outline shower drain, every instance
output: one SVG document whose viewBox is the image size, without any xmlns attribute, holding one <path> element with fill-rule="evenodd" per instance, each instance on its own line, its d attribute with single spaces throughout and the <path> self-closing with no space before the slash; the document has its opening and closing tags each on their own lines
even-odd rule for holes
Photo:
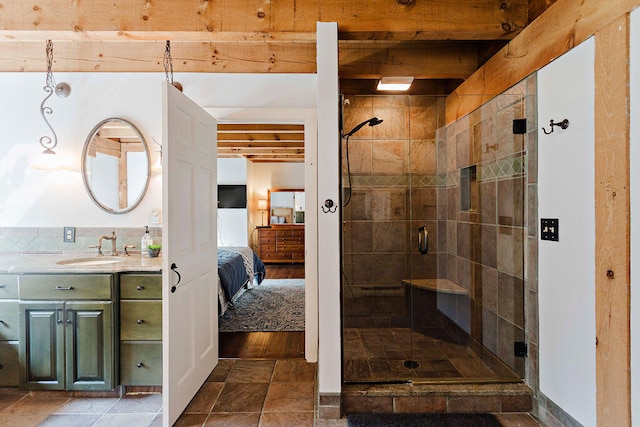
<svg viewBox="0 0 640 427">
<path fill-rule="evenodd" d="M 404 362 L 404 366 L 409 369 L 415 369 L 420 367 L 420 363 L 416 361 L 411 360 L 407 360 Z"/>
</svg>

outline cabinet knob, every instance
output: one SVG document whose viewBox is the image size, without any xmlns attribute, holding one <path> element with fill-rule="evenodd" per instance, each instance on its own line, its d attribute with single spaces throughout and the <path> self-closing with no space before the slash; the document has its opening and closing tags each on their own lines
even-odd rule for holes
<svg viewBox="0 0 640 427">
<path fill-rule="evenodd" d="M 144 367 L 144 364 L 142 362 L 138 362 L 140 363 L 137 363 L 137 367 L 140 368 Z"/>
<path fill-rule="evenodd" d="M 7 326 L 6 325 L 6 324 L 4 320 L 0 319 L 0 324 Z"/>
<path fill-rule="evenodd" d="M 0 284 L 0 289 L 4 289 L 6 286 L 4 284 Z"/>
<path fill-rule="evenodd" d="M 140 319 L 138 319 L 137 321 L 137 325 L 138 324 L 140 325 L 144 323 L 144 320 Z"/>
<path fill-rule="evenodd" d="M 144 286 L 140 286 L 142 285 L 139 286 L 138 285 L 136 289 L 139 291 L 143 290 L 144 288 Z"/>
</svg>

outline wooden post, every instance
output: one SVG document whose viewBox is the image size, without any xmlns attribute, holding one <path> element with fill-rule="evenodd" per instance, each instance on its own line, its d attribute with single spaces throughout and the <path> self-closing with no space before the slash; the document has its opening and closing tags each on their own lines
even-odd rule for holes
<svg viewBox="0 0 640 427">
<path fill-rule="evenodd" d="M 629 17 L 626 13 L 596 34 L 595 70 L 595 143 L 596 293 L 596 346 L 597 426 L 631 426 L 630 343 L 630 169 L 629 145 L 630 141 L 629 114 Z"/>
</svg>

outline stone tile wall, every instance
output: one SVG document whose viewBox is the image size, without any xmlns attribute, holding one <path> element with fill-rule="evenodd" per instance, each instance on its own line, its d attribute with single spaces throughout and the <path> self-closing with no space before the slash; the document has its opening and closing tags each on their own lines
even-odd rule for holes
<svg viewBox="0 0 640 427">
<path fill-rule="evenodd" d="M 382 124 L 374 127 L 365 126 L 348 139 L 352 190 L 350 201 L 343 211 L 344 318 L 346 327 L 387 327 L 410 326 L 402 280 L 410 277 L 410 273 L 426 278 L 437 278 L 438 226 L 438 190 L 436 129 L 444 125 L 444 98 L 424 96 L 353 96 L 346 99 L 344 113 L 344 129 L 346 133 L 360 123 L 375 116 L 384 120 Z M 417 228 L 424 225 L 430 230 L 431 253 L 424 258 L 417 254 Z M 348 182 L 346 161 L 343 161 L 343 186 Z M 343 140 L 342 153 L 346 159 L 346 144 Z M 345 189 L 345 201 L 349 196 L 349 190 Z"/>
<path fill-rule="evenodd" d="M 454 124 L 444 128 L 444 98 L 421 96 L 348 96 L 344 108 L 344 131 L 348 131 L 361 122 L 375 116 L 385 121 L 374 128 L 366 126 L 349 139 L 349 153 L 352 189 L 350 202 L 343 210 L 343 321 L 345 327 L 410 327 L 402 280 L 409 278 L 446 278 L 467 289 L 470 296 L 438 295 L 438 307 L 459 326 L 501 359 L 521 376 L 525 376 L 525 359 L 514 356 L 514 340 L 527 342 L 531 351 L 536 351 L 537 311 L 536 215 L 537 148 L 535 81 L 534 75 Z M 461 210 L 461 170 L 474 167 L 475 177 L 468 190 L 470 209 Z M 429 230 L 430 253 L 425 257 L 417 253 L 417 228 L 423 225 Z M 513 119 L 527 118 L 527 134 L 513 135 Z M 346 164 L 343 160 L 343 186 L 348 182 Z M 537 378 L 536 368 L 531 368 L 531 375 Z M 343 159 L 347 155 L 343 141 Z"/>
<path fill-rule="evenodd" d="M 525 377 L 525 358 L 514 356 L 514 341 L 528 342 L 525 326 L 525 298 L 530 302 L 529 307 L 538 306 L 529 291 L 525 267 L 525 254 L 531 243 L 527 236 L 535 237 L 536 209 L 535 202 L 537 173 L 529 176 L 529 167 L 536 169 L 536 163 L 530 163 L 529 149 L 537 145 L 535 97 L 535 76 L 520 83 L 446 129 L 446 141 L 438 145 L 439 159 L 447 159 L 439 164 L 438 173 L 449 175 L 448 183 L 445 187 L 446 214 L 439 218 L 441 228 L 446 229 L 447 239 L 446 255 L 441 253 L 439 274 L 469 290 L 469 296 L 454 296 L 439 294 L 438 307 L 476 340 L 487 348 L 521 376 Z M 475 181 L 471 183 L 470 209 L 462 209 L 460 177 L 463 169 L 475 167 Z M 513 120 L 527 118 L 527 134 L 513 134 Z M 537 276 L 537 269 L 529 274 Z M 528 228 L 532 220 L 534 229 Z M 537 322 L 531 328 L 537 328 Z"/>
<path fill-rule="evenodd" d="M 97 250 L 88 247 L 97 244 L 100 235 L 111 235 L 115 230 L 117 238 L 117 250 L 121 252 L 125 244 L 136 246 L 129 252 L 134 253 L 140 253 L 140 240 L 145 231 L 144 227 L 76 227 L 75 243 L 63 243 L 63 227 L 1 227 L 0 232 L 0 253 L 59 253 L 85 251 L 97 254 Z M 160 244 L 162 240 L 162 227 L 148 227 L 155 243 Z M 110 241 L 105 247 L 103 243 L 103 249 L 110 249 Z"/>
</svg>

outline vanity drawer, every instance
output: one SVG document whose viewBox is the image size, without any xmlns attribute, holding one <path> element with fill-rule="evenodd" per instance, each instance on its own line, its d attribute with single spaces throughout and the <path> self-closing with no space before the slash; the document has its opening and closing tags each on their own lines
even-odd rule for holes
<svg viewBox="0 0 640 427">
<path fill-rule="evenodd" d="M 162 340 L 162 301 L 121 301 L 120 306 L 121 313 L 120 316 L 120 340 Z"/>
<path fill-rule="evenodd" d="M 0 277 L 0 299 L 18 299 L 18 275 L 1 274 Z"/>
<path fill-rule="evenodd" d="M 120 295 L 121 299 L 162 299 L 162 276 L 158 274 L 124 274 L 120 276 Z"/>
<path fill-rule="evenodd" d="M 0 387 L 17 387 L 19 384 L 19 373 L 20 369 L 19 360 L 19 343 L 10 343 L 4 342 L 0 344 Z"/>
<path fill-rule="evenodd" d="M 19 340 L 19 302 L 17 301 L 0 301 L 0 341 L 7 340 Z"/>
<path fill-rule="evenodd" d="M 162 342 L 123 342 L 120 346 L 120 381 L 122 385 L 137 386 L 158 386 L 162 385 Z"/>
<path fill-rule="evenodd" d="M 84 299 L 99 300 L 107 300 L 111 299 L 111 288 L 112 276 L 109 274 L 75 274 L 73 275 L 22 275 L 19 279 L 20 298 L 28 300 L 80 300 Z"/>
</svg>

